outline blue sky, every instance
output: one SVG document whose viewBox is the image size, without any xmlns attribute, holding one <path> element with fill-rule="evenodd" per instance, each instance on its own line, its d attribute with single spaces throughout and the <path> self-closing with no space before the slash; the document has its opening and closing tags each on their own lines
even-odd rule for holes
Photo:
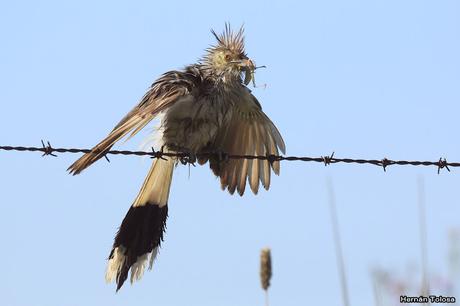
<svg viewBox="0 0 460 306">
<path fill-rule="evenodd" d="M 336 157 L 435 160 L 442 156 L 460 162 L 459 126 L 460 36 L 460 4 L 456 1 L 307 1 L 270 3 L 261 1 L 202 2 L 104 1 L 5 1 L 0 4 L 0 131 L 0 145 L 39 145 L 42 138 L 59 147 L 89 147 L 105 136 L 161 73 L 195 62 L 214 41 L 209 29 L 222 30 L 225 22 L 246 27 L 247 54 L 259 64 L 269 67 L 257 71 L 257 82 L 268 86 L 252 90 L 283 135 L 289 155 L 322 156 L 335 151 Z M 149 159 L 112 156 L 110 164 L 102 160 L 81 175 L 73 178 L 64 171 L 78 155 L 41 158 L 39 154 L 0 152 L 1 185 L 0 230 L 2 273 L 0 280 L 0 305 L 28 305 L 262 305 L 264 300 L 258 276 L 260 248 L 271 246 L 274 274 L 270 291 L 271 305 L 342 305 L 328 207 L 326 180 L 333 180 L 352 305 L 371 305 L 373 298 L 369 270 L 376 265 L 401 271 L 408 262 L 420 263 L 417 206 L 417 177 L 423 177 L 426 189 L 429 271 L 446 273 L 447 231 L 459 226 L 460 204 L 458 195 L 459 171 L 436 173 L 436 168 L 390 167 L 385 174 L 379 167 L 337 164 L 326 167 L 317 163 L 283 162 L 280 177 L 273 178 L 271 190 L 257 195 L 231 196 L 220 190 L 219 183 L 206 166 L 194 168 L 180 167 L 176 171 L 170 197 L 170 214 L 165 242 L 153 271 L 145 274 L 142 281 L 115 294 L 114 286 L 104 284 L 104 271 L 113 236 L 135 196 L 149 166 Z M 149 131 L 115 148 L 137 149 Z"/>
</svg>

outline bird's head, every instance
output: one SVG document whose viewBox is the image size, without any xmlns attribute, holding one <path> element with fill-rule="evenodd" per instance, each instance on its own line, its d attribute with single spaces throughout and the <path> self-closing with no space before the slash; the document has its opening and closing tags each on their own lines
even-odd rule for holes
<svg viewBox="0 0 460 306">
<path fill-rule="evenodd" d="M 253 61 L 247 57 L 244 48 L 244 30 L 242 26 L 239 31 L 235 33 L 231 30 L 230 25 L 226 23 L 224 32 L 220 35 L 216 34 L 214 30 L 210 30 L 217 40 L 217 44 L 212 46 L 206 50 L 207 52 L 201 61 L 207 69 L 211 70 L 212 74 L 220 78 L 225 81 L 232 80 L 238 80 L 246 85 L 252 80 L 254 79 L 254 72 L 256 68 Z"/>
</svg>

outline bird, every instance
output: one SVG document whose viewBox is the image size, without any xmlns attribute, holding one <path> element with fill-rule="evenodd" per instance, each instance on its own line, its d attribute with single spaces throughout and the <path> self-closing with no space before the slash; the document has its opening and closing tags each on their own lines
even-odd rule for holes
<svg viewBox="0 0 460 306">
<path fill-rule="evenodd" d="M 78 174 L 105 155 L 117 141 L 124 138 L 128 139 L 136 134 L 155 118 L 161 123 L 154 131 L 163 153 L 186 152 L 190 163 L 197 162 L 201 165 L 208 163 L 214 175 L 220 179 L 221 188 L 233 194 L 237 191 L 239 195 L 243 195 L 247 182 L 254 194 L 258 192 L 260 183 L 268 191 L 271 173 L 279 174 L 280 166 L 279 160 L 239 159 L 228 158 L 231 154 L 267 156 L 285 154 L 285 143 L 278 129 L 263 111 L 261 105 L 248 87 L 249 83 L 254 80 L 255 64 L 246 54 L 244 29 L 242 25 L 238 31 L 233 31 L 230 24 L 226 23 L 223 32 L 219 34 L 211 30 L 216 42 L 205 49 L 204 55 L 195 63 L 178 70 L 171 70 L 161 75 L 148 89 L 137 105 L 115 126 L 111 132 L 87 153 L 74 162 L 67 170 L 73 175 Z M 105 278 L 108 283 L 116 282 L 116 291 L 120 290 L 130 273 L 130 283 L 141 279 L 147 266 L 151 269 L 164 237 L 168 215 L 168 201 L 174 168 L 183 160 L 175 156 L 154 159 L 140 190 L 124 218 L 116 234 L 109 256 Z M 215 154 L 203 155 L 204 152 L 218 152 Z"/>
</svg>

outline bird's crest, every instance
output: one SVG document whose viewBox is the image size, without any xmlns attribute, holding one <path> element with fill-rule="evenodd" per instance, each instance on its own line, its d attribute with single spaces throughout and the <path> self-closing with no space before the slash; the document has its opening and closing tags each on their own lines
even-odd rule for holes
<svg viewBox="0 0 460 306">
<path fill-rule="evenodd" d="M 244 48 L 244 28 L 242 25 L 237 32 L 233 32 L 229 23 L 225 23 L 225 28 L 222 34 L 218 35 L 213 29 L 211 32 L 215 37 L 218 43 L 206 49 L 206 53 L 199 62 L 205 70 L 212 72 L 212 75 L 216 76 L 222 80 L 238 80 L 246 85 L 247 85 L 252 81 L 255 88 L 254 73 L 256 69 L 266 67 L 262 66 L 257 67 L 252 60 L 247 57 Z"/>
<path fill-rule="evenodd" d="M 238 54 L 245 54 L 244 47 L 244 28 L 242 25 L 236 33 L 232 31 L 229 23 L 225 23 L 225 29 L 222 34 L 218 35 L 213 29 L 211 32 L 216 38 L 218 44 L 212 47 L 212 49 L 225 49 L 229 50 L 233 53 Z"/>
</svg>

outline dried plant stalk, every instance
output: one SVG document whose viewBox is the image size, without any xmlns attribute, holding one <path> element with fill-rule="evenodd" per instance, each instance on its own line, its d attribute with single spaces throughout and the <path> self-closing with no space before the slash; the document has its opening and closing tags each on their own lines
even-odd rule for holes
<svg viewBox="0 0 460 306">
<path fill-rule="evenodd" d="M 265 248 L 261 250 L 261 258 L 260 275 L 262 288 L 267 291 L 270 285 L 270 280 L 272 276 L 271 252 L 270 248 Z"/>
</svg>

